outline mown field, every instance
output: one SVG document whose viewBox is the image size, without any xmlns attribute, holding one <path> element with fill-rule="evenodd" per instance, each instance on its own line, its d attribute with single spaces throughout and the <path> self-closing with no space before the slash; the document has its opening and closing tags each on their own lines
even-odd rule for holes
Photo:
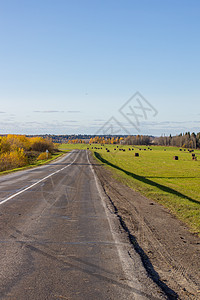
<svg viewBox="0 0 200 300">
<path fill-rule="evenodd" d="M 192 160 L 192 153 L 188 152 L 187 149 L 180 151 L 179 148 L 169 147 L 151 146 L 151 150 L 144 146 L 136 146 L 108 145 L 103 146 L 95 145 L 90 146 L 81 144 L 75 145 L 67 144 L 61 146 L 61 149 L 85 149 L 89 148 L 97 159 L 104 163 L 106 167 L 111 169 L 114 177 L 135 190 L 166 207 L 181 220 L 185 222 L 190 227 L 192 231 L 200 234 L 200 150 L 194 150 L 197 161 Z M 178 156 L 179 160 L 173 160 L 173 156 Z M 139 157 L 135 157 L 135 152 L 139 153 Z M 96 148 L 103 148 L 101 149 L 94 149 Z M 124 149 L 125 151 L 119 150 Z M 107 148 L 109 152 L 105 149 Z"/>
</svg>

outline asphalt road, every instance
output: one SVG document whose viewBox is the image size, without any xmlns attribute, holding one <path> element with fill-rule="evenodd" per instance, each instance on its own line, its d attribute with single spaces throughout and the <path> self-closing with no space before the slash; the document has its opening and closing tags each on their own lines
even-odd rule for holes
<svg viewBox="0 0 200 300">
<path fill-rule="evenodd" d="M 74 151 L 59 160 L 44 166 L 14 173 L 0 177 L 0 299 L 42 299 L 124 299 L 154 299 L 142 287 L 137 278 L 129 277 L 125 260 L 122 252 L 123 244 L 116 238 L 120 233 L 113 230 L 108 212 L 102 197 L 100 188 L 89 160 L 87 151 Z"/>
</svg>

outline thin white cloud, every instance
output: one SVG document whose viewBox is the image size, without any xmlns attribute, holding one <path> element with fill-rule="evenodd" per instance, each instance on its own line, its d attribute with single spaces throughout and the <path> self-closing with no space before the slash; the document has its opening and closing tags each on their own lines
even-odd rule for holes
<svg viewBox="0 0 200 300">
<path fill-rule="evenodd" d="M 68 120 L 64 121 L 64 123 L 77 123 L 79 121 L 71 120 Z"/>
<path fill-rule="evenodd" d="M 3 119 L 4 122 L 13 122 L 13 118 L 6 118 L 8 119 Z"/>
<path fill-rule="evenodd" d="M 79 113 L 82 112 L 77 110 L 66 111 L 52 110 L 36 110 L 32 112 L 37 113 L 66 113 L 64 112 L 69 113 L 76 113 L 74 114 Z"/>
<path fill-rule="evenodd" d="M 37 110 L 33 112 L 36 113 L 64 113 L 64 111 L 50 110 L 45 110 L 47 111 L 43 110 L 45 111 L 43 111 Z"/>
<path fill-rule="evenodd" d="M 67 113 L 79 113 L 82 112 L 77 110 L 76 112 L 76 110 L 72 111 L 74 110 L 70 111 L 67 111 Z"/>
</svg>

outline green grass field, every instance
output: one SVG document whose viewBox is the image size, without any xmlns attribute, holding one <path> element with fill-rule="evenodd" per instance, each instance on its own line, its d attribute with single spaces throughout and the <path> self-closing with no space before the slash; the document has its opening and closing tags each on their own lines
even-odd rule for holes
<svg viewBox="0 0 200 300">
<path fill-rule="evenodd" d="M 141 146 L 134 147 L 130 146 L 114 145 L 106 145 L 102 147 L 102 149 L 94 149 L 94 147 L 101 148 L 100 145 L 92 145 L 90 146 L 82 144 L 76 145 L 67 144 L 62 146 L 61 149 L 85 149 L 89 147 L 96 158 L 105 164 L 105 166 L 112 170 L 114 177 L 130 187 L 151 199 L 156 201 L 161 204 L 170 209 L 170 211 L 189 226 L 193 232 L 200 234 L 200 150 L 195 150 L 194 152 L 197 158 L 197 161 L 192 160 L 192 154 L 185 150 L 179 151 L 179 148 L 154 146 L 150 147 L 152 151 L 147 148 L 149 147 Z M 173 160 L 173 156 L 179 156 L 179 160 Z M 135 152 L 139 152 L 139 157 L 135 157 Z M 127 151 L 119 151 L 120 147 Z M 107 147 L 111 151 L 109 152 L 105 151 Z M 129 152 L 129 149 L 135 148 Z"/>
</svg>

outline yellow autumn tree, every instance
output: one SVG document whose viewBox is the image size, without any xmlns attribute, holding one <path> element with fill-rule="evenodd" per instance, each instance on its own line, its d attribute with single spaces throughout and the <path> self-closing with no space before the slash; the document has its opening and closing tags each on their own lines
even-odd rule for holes
<svg viewBox="0 0 200 300">
<path fill-rule="evenodd" d="M 10 170 L 11 169 L 25 166 L 28 162 L 23 149 L 20 148 L 11 152 L 2 153 L 0 156 L 0 171 Z"/>
</svg>

